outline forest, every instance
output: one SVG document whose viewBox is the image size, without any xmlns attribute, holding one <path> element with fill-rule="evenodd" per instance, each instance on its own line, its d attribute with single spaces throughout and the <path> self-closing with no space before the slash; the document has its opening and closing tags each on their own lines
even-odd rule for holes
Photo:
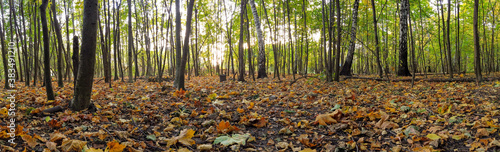
<svg viewBox="0 0 500 152">
<path fill-rule="evenodd" d="M 0 151 L 72 152 L 241 151 L 286 151 L 301 152 L 332 151 L 500 151 L 500 109 L 500 51 L 499 40 L 500 4 L 495 0 L 184 0 L 0 0 L 1 91 L 0 96 Z"/>
</svg>

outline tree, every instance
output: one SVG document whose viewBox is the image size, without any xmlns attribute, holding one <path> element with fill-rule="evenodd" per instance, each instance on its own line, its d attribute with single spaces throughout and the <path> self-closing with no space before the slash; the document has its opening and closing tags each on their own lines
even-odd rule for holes
<svg viewBox="0 0 500 152">
<path fill-rule="evenodd" d="M 131 83 L 133 82 L 132 69 L 132 57 L 133 43 L 132 26 L 132 17 L 131 0 L 127 0 L 128 4 L 128 74 L 129 78 L 128 82 Z"/>
<path fill-rule="evenodd" d="M 408 53 L 407 38 L 408 26 L 409 6 L 409 0 L 401 0 L 400 21 L 400 32 L 399 53 L 399 67 L 397 73 L 398 76 L 411 76 L 410 72 L 408 68 Z"/>
<path fill-rule="evenodd" d="M 5 45 L 4 35 L 3 20 L 1 20 L 0 23 L 0 40 L 2 56 L 2 60 L 4 72 L 4 76 L 6 80 L 4 82 L 4 88 L 6 89 L 10 89 L 10 85 L 9 87 L 7 79 L 8 77 L 8 70 L 7 51 Z M 3 17 L 3 6 L 2 2 L 4 1 L 0 1 L 0 7 Z"/>
<path fill-rule="evenodd" d="M 43 35 L 43 39 L 44 47 L 43 45 L 44 55 L 44 80 L 47 97 L 48 100 L 55 100 L 54 94 L 51 81 L 50 62 L 50 46 L 49 41 L 50 37 L 49 36 L 47 24 L 46 9 L 48 2 L 48 0 L 43 0 L 42 3 L 40 7 L 40 12 L 42 27 Z"/>
<path fill-rule="evenodd" d="M 478 25 L 478 12 L 479 0 L 474 0 L 474 9 L 473 26 L 474 44 L 474 69 L 476 77 L 476 81 L 478 82 L 482 81 L 481 67 L 480 54 L 479 32 Z"/>
<path fill-rule="evenodd" d="M 253 16 L 254 16 L 254 22 L 257 34 L 259 48 L 258 55 L 258 74 L 257 78 L 266 78 L 267 76 L 265 64 L 266 59 L 265 54 L 265 45 L 262 31 L 258 14 L 257 9 L 256 9 L 254 0 L 250 0 L 250 4 Z"/>
<path fill-rule="evenodd" d="M 181 26 L 180 5 L 180 0 L 176 0 L 176 51 L 177 65 L 175 74 L 174 87 L 178 89 L 184 89 L 185 91 L 184 82 L 184 76 L 186 65 L 187 58 L 189 55 L 189 41 L 191 30 L 191 24 L 192 12 L 195 0 L 190 0 L 188 5 L 187 12 L 186 30 L 184 42 L 184 45 L 182 49 L 182 55 L 181 53 L 181 49 L 180 34 Z"/>
<path fill-rule="evenodd" d="M 52 4 L 51 7 L 53 15 L 53 19 L 54 27 L 57 39 L 57 62 L 57 73 L 58 85 L 59 87 L 63 87 L 63 77 L 62 73 L 63 69 L 62 64 L 63 58 L 62 53 L 64 48 L 63 45 L 62 36 L 60 26 L 57 18 L 56 7 L 56 1 L 54 0 L 52 0 Z"/>
<path fill-rule="evenodd" d="M 240 14 L 240 34 L 238 46 L 238 56 L 239 68 L 239 72 L 238 81 L 245 81 L 244 77 L 245 71 L 244 51 L 243 47 L 244 25 L 244 20 L 243 18 L 246 14 L 246 0 L 242 0 L 241 2 L 240 9 L 241 9 Z"/>
<path fill-rule="evenodd" d="M 84 0 L 83 17 L 82 39 L 81 50 L 80 58 L 81 62 L 78 68 L 78 73 L 77 80 L 74 92 L 74 97 L 70 103 L 70 107 L 72 110 L 79 111 L 88 108 L 90 104 L 94 74 L 95 61 L 96 53 L 96 48 L 98 17 L 98 0 Z"/>
<path fill-rule="evenodd" d="M 341 70 L 340 72 L 340 76 L 341 75 L 351 76 L 351 72 L 352 62 L 354 54 L 355 48 L 356 42 L 355 44 L 356 38 L 356 32 L 357 28 L 358 16 L 359 0 L 354 0 L 353 9 L 353 16 L 352 20 L 350 38 L 348 50 L 346 60 L 345 60 Z"/>
<path fill-rule="evenodd" d="M 450 23 L 451 5 L 451 0 L 448 0 L 448 10 L 447 23 L 446 28 L 447 26 L 446 38 L 447 48 L 447 52 L 448 56 L 447 57 L 448 63 L 448 67 L 449 77 L 452 78 L 453 78 L 453 70 L 451 54 L 451 50 L 450 35 Z"/>
<path fill-rule="evenodd" d="M 335 72 L 334 81 L 339 81 L 339 75 L 340 69 L 339 65 L 340 61 L 341 37 L 342 34 L 341 29 L 341 19 L 340 4 L 339 0 L 336 0 L 337 19 L 337 46 L 336 53 L 335 58 L 336 56 L 335 63 Z"/>
<path fill-rule="evenodd" d="M 375 53 L 377 65 L 377 68 L 379 73 L 379 77 L 382 78 L 383 74 L 382 68 L 380 60 L 380 55 L 379 43 L 378 28 L 377 21 L 376 10 L 375 1 L 373 0 L 371 0 L 373 15 L 374 30 L 375 38 Z"/>
<path fill-rule="evenodd" d="M 73 68 L 74 86 L 76 86 L 76 80 L 78 75 L 79 59 L 79 45 L 78 36 L 74 36 L 73 39 L 73 54 L 72 58 L 73 62 Z"/>
</svg>

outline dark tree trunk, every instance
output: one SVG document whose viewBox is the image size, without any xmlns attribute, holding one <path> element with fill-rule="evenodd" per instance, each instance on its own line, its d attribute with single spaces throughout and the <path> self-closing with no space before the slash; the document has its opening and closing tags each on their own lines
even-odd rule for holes
<svg viewBox="0 0 500 152">
<path fill-rule="evenodd" d="M 4 75 L 5 79 L 6 79 L 4 84 L 4 88 L 7 89 L 11 89 L 11 88 L 7 79 L 9 78 L 8 74 L 9 72 L 5 69 L 9 69 L 8 66 L 7 55 L 7 51 L 5 46 L 6 46 L 4 42 L 5 42 L 4 37 L 4 27 L 3 20 L 1 20 L 0 23 L 0 40 L 2 55 L 2 59 Z M 3 17 L 3 1 L 0 1 L 0 7 Z"/>
<path fill-rule="evenodd" d="M 400 27 L 400 41 L 399 50 L 400 52 L 399 57 L 400 63 L 397 74 L 399 76 L 411 76 L 411 75 L 408 68 L 408 55 L 407 50 L 408 52 L 407 41 L 408 24 L 409 8 L 409 1 L 407 0 L 401 0 Z"/>
<path fill-rule="evenodd" d="M 473 21 L 474 47 L 474 62 L 475 68 L 474 68 L 477 81 L 478 82 L 482 81 L 481 67 L 480 54 L 479 32 L 478 27 L 478 12 L 479 0 L 474 0 L 474 17 Z"/>
<path fill-rule="evenodd" d="M 379 77 L 381 78 L 383 77 L 383 73 L 380 58 L 380 50 L 378 32 L 377 18 L 376 14 L 376 10 L 375 1 L 373 0 L 371 0 L 373 13 L 374 28 L 375 38 L 375 54 L 377 65 L 377 69 L 379 73 Z"/>
<path fill-rule="evenodd" d="M 180 21 L 180 10 L 179 12 L 180 6 L 180 0 L 176 0 L 176 40 L 177 56 L 176 56 L 179 62 L 178 62 L 177 66 L 177 70 L 175 74 L 174 87 L 178 89 L 182 89 L 185 90 L 184 83 L 184 75 L 186 66 L 186 62 L 189 55 L 189 39 L 191 31 L 191 26 L 192 12 L 195 0 L 190 0 L 187 9 L 186 34 L 185 32 L 185 34 L 184 45 L 182 49 L 182 60 L 181 57 L 181 53 L 180 34 L 180 30 L 181 26 Z"/>
<path fill-rule="evenodd" d="M 94 74 L 96 51 L 97 23 L 98 25 L 98 0 L 84 0 L 83 20 L 82 37 L 82 43 L 81 47 L 82 53 L 80 54 L 81 64 L 79 65 L 78 72 L 77 80 L 74 93 L 74 99 L 70 102 L 70 107 L 72 110 L 79 111 L 88 108 L 90 104 Z"/>
<path fill-rule="evenodd" d="M 48 0 L 43 0 L 41 5 L 40 8 L 40 13 L 42 26 L 44 47 L 43 45 L 44 53 L 44 79 L 45 87 L 47 94 L 47 99 L 50 100 L 55 100 L 54 94 L 51 81 L 50 62 L 50 52 L 49 47 L 50 49 L 49 38 L 50 40 L 47 24 L 46 12 L 46 8 L 48 3 Z"/>
<path fill-rule="evenodd" d="M 76 86 L 76 81 L 78 74 L 79 58 L 79 45 L 78 36 L 74 36 L 73 39 L 73 53 L 72 57 L 73 63 L 73 68 L 74 86 Z"/>
<path fill-rule="evenodd" d="M 341 17 L 340 8 L 340 4 L 339 0 L 336 0 L 337 19 L 337 39 L 336 43 L 337 47 L 335 57 L 335 72 L 334 81 L 339 81 L 339 75 L 340 69 L 339 65 L 340 61 L 340 57 L 341 41 L 341 36 L 342 34 L 341 29 L 342 31 L 341 24 Z"/>
<path fill-rule="evenodd" d="M 453 67 L 451 55 L 451 51 L 450 34 L 450 24 L 451 6 L 451 0 L 448 0 L 448 8 L 447 25 L 446 39 L 447 47 L 447 51 L 448 57 L 447 55 L 448 65 L 449 77 L 452 78 L 453 78 Z"/>
<path fill-rule="evenodd" d="M 135 80 L 133 78 L 133 74 L 132 59 L 133 61 L 132 55 L 133 57 L 132 53 L 134 44 L 133 43 L 132 27 L 132 23 L 131 18 L 132 18 L 131 11 L 132 13 L 131 4 L 132 6 L 131 0 L 127 0 L 128 4 L 128 74 L 129 78 L 128 82 L 131 83 Z"/>
<path fill-rule="evenodd" d="M 359 0 L 354 0 L 353 9 L 353 21 L 351 25 L 351 30 L 350 37 L 349 46 L 346 59 L 345 59 L 344 63 L 340 72 L 340 76 L 341 75 L 351 76 L 351 72 L 352 62 L 354 54 L 356 41 L 356 34 L 357 28 L 358 16 Z"/>
<path fill-rule="evenodd" d="M 238 81 L 245 81 L 244 77 L 245 73 L 245 66 L 244 55 L 243 42 L 244 30 L 242 30 L 244 26 L 244 22 L 243 17 L 245 16 L 246 12 L 246 0 L 242 0 L 241 2 L 240 9 L 241 7 L 240 16 L 240 34 L 238 46 L 238 56 L 239 68 L 239 72 Z"/>
<path fill-rule="evenodd" d="M 63 57 L 62 53 L 64 48 L 63 45 L 62 36 L 60 27 L 59 23 L 57 19 L 56 7 L 56 3 L 55 0 L 52 0 L 52 4 L 51 7 L 53 15 L 53 19 L 54 27 L 57 38 L 57 48 L 58 46 L 57 53 L 57 66 L 58 86 L 60 87 L 64 87 L 63 81 L 63 77 L 62 73 L 63 69 L 62 65 Z"/>
</svg>

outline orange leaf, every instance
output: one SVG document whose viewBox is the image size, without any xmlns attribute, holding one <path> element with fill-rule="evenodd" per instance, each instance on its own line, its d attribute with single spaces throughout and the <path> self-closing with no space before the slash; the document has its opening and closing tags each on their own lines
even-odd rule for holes
<svg viewBox="0 0 500 152">
<path fill-rule="evenodd" d="M 266 126 L 267 122 L 267 120 L 263 117 L 260 119 L 255 123 L 252 125 L 258 128 L 260 128 Z"/>
<path fill-rule="evenodd" d="M 254 109 L 252 108 L 256 105 L 255 104 L 254 102 L 250 102 L 250 106 L 249 104 L 248 109 Z"/>
<path fill-rule="evenodd" d="M 243 113 L 244 111 L 244 109 L 237 108 L 238 113 Z"/>
<path fill-rule="evenodd" d="M 122 152 L 126 146 L 127 145 L 122 145 L 115 140 L 112 141 L 107 143 L 107 147 L 105 151 L 112 152 Z"/>
</svg>

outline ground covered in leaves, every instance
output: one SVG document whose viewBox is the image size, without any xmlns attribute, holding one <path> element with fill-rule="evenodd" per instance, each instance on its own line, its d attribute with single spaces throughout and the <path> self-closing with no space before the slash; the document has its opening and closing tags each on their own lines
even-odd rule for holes
<svg viewBox="0 0 500 152">
<path fill-rule="evenodd" d="M 327 83 L 317 77 L 309 77 L 294 81 L 290 76 L 280 81 L 272 78 L 246 82 L 227 81 L 220 83 L 217 77 L 195 77 L 185 83 L 187 91 L 177 91 L 171 87 L 171 82 L 147 82 L 141 79 L 134 83 L 113 82 L 112 89 L 102 81 L 95 81 L 92 97 L 93 103 L 97 108 L 96 112 L 88 111 L 75 112 L 68 110 L 56 113 L 44 113 L 43 110 L 56 106 L 66 107 L 73 94 L 71 82 L 63 88 L 56 87 L 56 100 L 47 101 L 43 87 L 26 87 L 21 83 L 17 84 L 16 120 L 17 128 L 16 146 L 8 143 L 8 108 L 7 93 L 4 89 L 1 94 L 0 113 L 1 120 L 0 145 L 1 151 L 83 151 L 87 152 L 110 151 L 366 151 L 370 150 L 403 151 L 493 151 L 500 147 L 499 120 L 500 81 L 483 82 L 479 86 L 470 82 L 434 82 L 418 81 L 412 89 L 410 82 L 396 82 L 350 79 L 344 81 Z"/>
</svg>

